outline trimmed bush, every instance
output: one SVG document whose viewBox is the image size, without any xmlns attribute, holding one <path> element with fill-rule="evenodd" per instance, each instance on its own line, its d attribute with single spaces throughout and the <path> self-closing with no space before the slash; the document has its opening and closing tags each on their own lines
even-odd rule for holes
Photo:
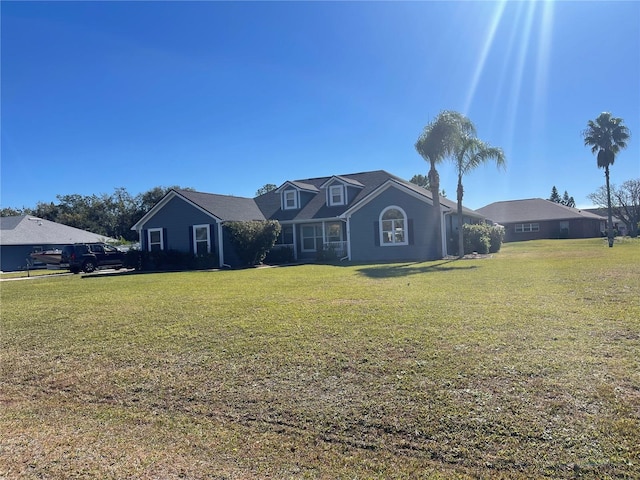
<svg viewBox="0 0 640 480">
<path fill-rule="evenodd" d="M 485 224 L 465 224 L 463 227 L 464 244 L 465 254 L 473 253 L 475 252 L 481 254 L 495 253 L 500 250 L 504 236 L 504 228 L 497 226 L 492 226 Z"/>
<path fill-rule="evenodd" d="M 266 221 L 229 222 L 224 224 L 229 234 L 231 241 L 234 245 L 238 256 L 243 265 L 250 266 L 261 263 L 265 258 L 270 249 L 274 246 L 281 229 L 279 222 L 271 220 Z"/>
<path fill-rule="evenodd" d="M 274 265 L 291 263 L 295 260 L 293 249 L 290 247 L 280 247 L 274 248 L 268 251 L 263 261 L 268 264 Z"/>
<path fill-rule="evenodd" d="M 126 254 L 125 266 L 129 268 L 134 268 L 141 271 L 166 270 L 187 270 L 208 269 L 217 267 L 217 258 L 215 254 L 208 254 L 195 256 L 191 253 L 174 250 L 156 251 L 149 252 L 131 249 Z"/>
</svg>

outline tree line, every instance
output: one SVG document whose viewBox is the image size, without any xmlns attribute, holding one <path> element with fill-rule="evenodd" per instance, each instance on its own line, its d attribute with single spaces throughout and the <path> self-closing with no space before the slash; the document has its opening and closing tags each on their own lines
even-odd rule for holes
<svg viewBox="0 0 640 480">
<path fill-rule="evenodd" d="M 29 215 L 88 231 L 127 242 L 134 242 L 138 240 L 136 232 L 130 229 L 139 220 L 171 189 L 186 189 L 178 186 L 166 187 L 159 186 L 134 196 L 122 187 L 118 188 L 111 194 L 92 195 L 86 196 L 77 194 L 63 195 L 56 196 L 58 202 L 38 202 L 35 208 L 3 208 L 0 212 L 0 216 Z"/>
</svg>

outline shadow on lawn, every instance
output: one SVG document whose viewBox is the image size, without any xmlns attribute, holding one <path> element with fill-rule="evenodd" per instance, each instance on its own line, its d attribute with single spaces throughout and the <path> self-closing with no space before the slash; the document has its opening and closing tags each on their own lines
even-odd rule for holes
<svg viewBox="0 0 640 480">
<path fill-rule="evenodd" d="M 391 264 L 382 266 L 378 265 L 371 267 L 364 267 L 358 270 L 359 274 L 372 278 L 389 278 L 407 276 L 432 272 L 441 272 L 453 270 L 466 270 L 479 268 L 477 265 L 462 266 L 458 263 L 457 265 L 449 265 L 457 263 L 457 259 L 453 260 L 445 260 L 438 263 L 426 265 L 422 263 L 396 264 Z"/>
</svg>

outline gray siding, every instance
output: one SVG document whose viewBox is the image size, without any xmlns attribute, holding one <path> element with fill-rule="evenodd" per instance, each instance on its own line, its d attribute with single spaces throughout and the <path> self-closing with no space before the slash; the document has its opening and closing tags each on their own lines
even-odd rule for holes
<svg viewBox="0 0 640 480">
<path fill-rule="evenodd" d="M 430 217 L 432 206 L 423 201 L 391 187 L 353 214 L 350 220 L 351 248 L 352 261 L 387 261 L 426 260 L 434 257 L 436 251 L 435 247 L 430 240 L 433 233 L 433 226 Z M 380 246 L 379 241 L 379 220 L 381 212 L 386 208 L 393 205 L 398 206 L 405 211 L 409 225 L 409 245 L 391 246 Z"/>
<path fill-rule="evenodd" d="M 215 219 L 209 215 L 194 207 L 178 197 L 174 197 L 161 209 L 154 215 L 143 225 L 141 242 L 143 249 L 148 248 L 146 244 L 147 240 L 146 231 L 152 228 L 163 228 L 165 237 L 165 250 L 175 250 L 184 252 L 188 252 L 192 251 L 192 235 L 191 230 L 193 225 L 199 225 L 203 224 L 214 225 L 211 229 L 211 233 L 212 253 L 217 253 L 218 235 Z"/>
</svg>

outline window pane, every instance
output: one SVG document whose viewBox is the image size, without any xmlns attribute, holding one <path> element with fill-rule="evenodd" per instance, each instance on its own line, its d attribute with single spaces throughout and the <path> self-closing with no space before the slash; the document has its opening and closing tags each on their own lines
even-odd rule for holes
<svg viewBox="0 0 640 480">
<path fill-rule="evenodd" d="M 153 243 L 160 243 L 160 231 L 151 231 L 150 234 L 150 242 Z"/>
<path fill-rule="evenodd" d="M 293 244 L 293 227 L 291 226 L 284 226 L 285 227 L 282 227 L 281 236 L 282 242 L 280 243 L 289 244 Z"/>
<path fill-rule="evenodd" d="M 383 220 L 394 219 L 401 219 L 401 221 L 404 217 L 402 213 L 399 210 L 395 209 L 390 209 L 385 212 L 383 216 Z"/>
<path fill-rule="evenodd" d="M 197 227 L 195 233 L 196 241 L 206 241 L 208 237 L 208 228 L 206 227 Z"/>
<path fill-rule="evenodd" d="M 341 224 L 339 223 L 331 223 L 327 225 L 327 240 L 331 242 L 341 241 L 342 237 L 341 232 Z"/>
</svg>

